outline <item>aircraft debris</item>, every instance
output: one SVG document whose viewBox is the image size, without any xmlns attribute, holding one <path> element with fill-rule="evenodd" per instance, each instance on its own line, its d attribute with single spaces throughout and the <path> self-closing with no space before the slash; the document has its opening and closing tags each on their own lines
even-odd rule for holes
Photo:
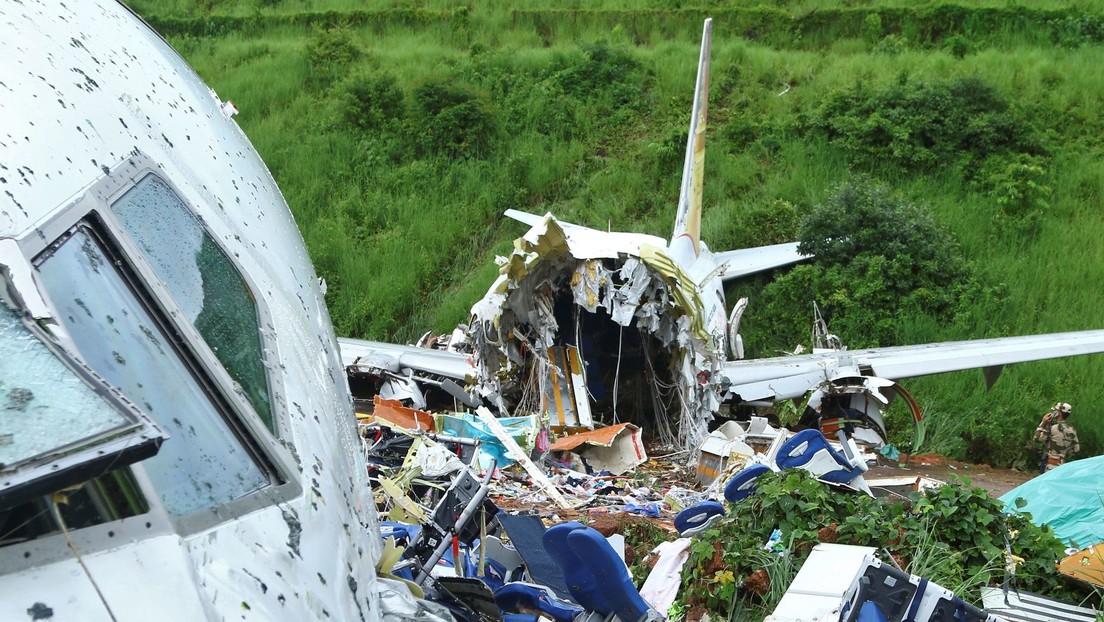
<svg viewBox="0 0 1104 622">
<path fill-rule="evenodd" d="M 433 432 L 437 429 L 433 415 L 428 412 L 404 406 L 400 400 L 386 399 L 377 394 L 374 398 L 374 407 L 370 415 L 363 418 L 369 422 L 376 419 L 381 419 L 406 429 Z M 360 412 L 357 419 L 361 418 Z"/>
<path fill-rule="evenodd" d="M 517 455 L 527 456 L 530 449 L 537 448 L 540 431 L 539 419 L 534 415 L 496 418 L 492 416 L 493 424 L 477 414 L 462 412 L 444 412 L 437 415 L 442 434 L 475 439 L 480 443 L 479 459 L 485 463 L 492 459 L 500 466 L 508 466 L 518 460 Z M 516 452 L 510 447 L 516 445 Z"/>
<path fill-rule="evenodd" d="M 484 422 L 505 446 L 510 457 L 520 463 L 533 480 L 533 482 L 541 488 L 549 498 L 563 508 L 571 507 L 554 486 L 549 481 L 547 477 L 528 457 L 522 449 L 490 411 L 482 407 L 476 410 L 480 420 Z"/>
<path fill-rule="evenodd" d="M 614 475 L 620 475 L 647 461 L 648 457 L 643 446 L 639 427 L 628 423 L 613 425 L 591 431 L 567 435 L 554 442 L 549 449 L 554 452 L 573 452 L 581 456 L 588 466 L 597 471 L 606 471 Z"/>
<path fill-rule="evenodd" d="M 789 586 L 768 620 L 774 622 L 791 622 L 797 620 L 807 622 L 824 619 L 839 620 L 842 601 L 868 556 L 876 552 L 874 547 L 822 543 L 815 546 Z"/>
<path fill-rule="evenodd" d="M 1069 622 L 1097 622 L 1102 613 L 1094 609 L 1078 606 L 1074 604 L 1021 590 L 1005 590 L 992 586 L 983 586 L 981 590 L 983 606 L 995 615 L 1013 622 L 1050 622 L 1054 621 Z"/>
<path fill-rule="evenodd" d="M 699 457 L 696 472 L 698 481 L 704 484 L 712 483 L 717 477 L 728 469 L 732 460 L 740 462 L 741 468 L 756 452 L 754 448 L 743 440 L 749 431 L 737 421 L 727 421 L 707 436 L 699 448 Z"/>
<path fill-rule="evenodd" d="M 1058 572 L 1076 580 L 1084 582 L 1094 586 L 1104 588 L 1104 542 L 1102 542 L 1071 553 L 1064 558 L 1058 562 Z"/>
</svg>

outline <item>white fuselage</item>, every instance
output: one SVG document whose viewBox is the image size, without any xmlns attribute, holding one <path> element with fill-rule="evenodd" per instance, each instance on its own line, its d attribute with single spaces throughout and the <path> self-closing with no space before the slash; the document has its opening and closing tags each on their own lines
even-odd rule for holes
<svg viewBox="0 0 1104 622">
<path fill-rule="evenodd" d="M 150 405 L 145 395 L 123 393 L 170 433 L 158 457 L 134 465 L 133 474 L 150 509 L 142 514 L 69 531 L 80 560 L 58 531 L 20 542 L 0 537 L 0 620 L 20 620 L 48 612 L 61 620 L 197 620 L 202 619 L 379 620 L 374 566 L 379 554 L 378 528 L 339 355 L 313 267 L 289 210 L 264 164 L 213 92 L 168 45 L 122 5 L 109 0 L 28 1 L 0 4 L 0 240 L 15 240 L 35 281 L 15 298 L 41 303 L 58 344 L 117 385 L 141 375 L 140 390 L 161 382 L 166 395 L 188 379 L 155 374 L 136 356 L 129 360 L 133 374 L 97 368 L 97 347 L 111 352 L 116 324 L 137 321 L 131 315 L 83 320 L 61 310 L 87 301 L 60 297 L 48 271 L 83 228 L 97 233 L 117 256 L 116 267 L 160 320 L 165 340 L 174 341 L 201 388 L 192 393 L 215 404 L 223 442 L 236 444 L 256 482 L 208 495 L 203 488 L 220 489 L 232 475 L 184 458 L 174 465 L 163 462 L 185 444 L 201 442 L 179 419 L 194 415 L 188 402 Z M 264 361 L 253 387 L 220 364 L 239 335 L 213 336 L 188 308 L 220 305 L 208 275 L 180 273 L 181 287 L 160 275 L 156 255 L 167 248 L 196 263 L 200 248 L 237 272 L 257 308 L 243 316 Z M 174 205 L 193 218 L 186 231 L 158 221 L 160 205 L 146 204 L 139 216 L 152 222 L 138 240 L 116 204 L 151 174 L 177 196 Z M 180 473 L 195 490 L 179 493 L 163 487 Z M 88 283 L 89 296 L 112 301 L 98 283 Z M 82 425 L 78 411 L 68 425 Z"/>
</svg>

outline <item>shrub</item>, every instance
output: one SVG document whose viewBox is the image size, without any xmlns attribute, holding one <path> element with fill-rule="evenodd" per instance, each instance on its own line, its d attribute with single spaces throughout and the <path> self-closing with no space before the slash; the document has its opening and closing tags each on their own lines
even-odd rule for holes
<svg viewBox="0 0 1104 622">
<path fill-rule="evenodd" d="M 808 325 L 811 303 L 817 301 L 834 331 L 851 347 L 886 345 L 898 340 L 897 318 L 922 313 L 945 323 L 953 319 L 966 285 L 974 278 L 962 253 L 949 233 L 936 222 L 929 212 L 870 179 L 860 177 L 839 185 L 825 202 L 813 208 L 802 220 L 798 229 L 799 251 L 816 256 L 811 264 L 800 266 L 765 286 L 754 312 L 756 330 L 764 332 L 771 348 L 792 349 L 794 341 L 806 337 L 801 327 Z"/>
<path fill-rule="evenodd" d="M 962 35 L 956 34 L 948 37 L 943 41 L 943 46 L 954 58 L 962 59 L 973 51 L 974 46 L 970 40 Z"/>
<path fill-rule="evenodd" d="M 417 88 L 414 93 L 417 112 L 415 122 L 419 146 L 424 153 L 444 155 L 461 158 L 485 156 L 489 151 L 495 132 L 495 121 L 491 106 L 466 87 L 443 81 L 425 83 Z"/>
<path fill-rule="evenodd" d="M 351 77 L 345 82 L 340 107 L 342 116 L 347 123 L 363 131 L 369 132 L 384 129 L 394 121 L 400 119 L 405 115 L 404 104 L 404 95 L 395 78 L 390 73 L 360 73 Z"/>
<path fill-rule="evenodd" d="M 614 47 L 603 41 L 583 47 L 584 60 L 561 71 L 558 77 L 561 86 L 565 92 L 583 98 L 590 98 L 601 92 L 614 91 L 627 100 L 639 94 L 639 89 L 636 85 L 643 73 L 642 65 L 631 56 L 626 49 Z"/>
<path fill-rule="evenodd" d="M 361 50 L 354 42 L 349 31 L 343 28 L 334 28 L 319 31 L 307 46 L 308 76 L 308 84 L 314 88 L 326 88 L 339 81 L 353 63 L 361 57 Z"/>
<path fill-rule="evenodd" d="M 832 94 L 811 116 L 811 126 L 825 133 L 832 142 L 843 148 L 853 163 L 875 170 L 888 165 L 911 171 L 924 171 L 957 163 L 965 168 L 968 175 L 983 161 L 992 155 L 1013 152 L 1040 153 L 1044 150 L 1038 139 L 1033 120 L 1012 106 L 980 78 L 968 77 L 930 83 L 912 82 L 905 76 L 895 83 L 877 89 L 860 83 L 848 90 Z"/>
<path fill-rule="evenodd" d="M 877 54 L 894 55 L 898 55 L 904 52 L 908 49 L 908 39 L 900 35 L 894 34 L 888 34 L 872 47 L 871 51 Z"/>
<path fill-rule="evenodd" d="M 1049 208 L 1048 199 L 1053 190 L 1046 184 L 1048 176 L 1044 158 L 1024 153 L 1017 153 L 1006 156 L 992 156 L 985 161 L 975 181 L 995 202 L 997 209 L 997 220 L 1002 227 L 1021 233 L 1037 231 L 1044 212 Z"/>
<path fill-rule="evenodd" d="M 615 113 L 641 109 L 646 104 L 644 96 L 648 83 L 648 75 L 640 62 L 633 58 L 626 49 L 611 46 L 603 41 L 583 48 L 584 59 L 558 72 L 555 79 L 562 91 L 571 96 L 590 103 L 598 119 L 605 118 L 608 123 L 615 124 L 623 122 L 622 116 Z"/>
</svg>

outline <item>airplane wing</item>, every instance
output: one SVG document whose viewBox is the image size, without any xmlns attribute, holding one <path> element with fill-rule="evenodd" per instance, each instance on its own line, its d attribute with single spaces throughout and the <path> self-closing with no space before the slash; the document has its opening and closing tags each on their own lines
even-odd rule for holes
<svg viewBox="0 0 1104 622">
<path fill-rule="evenodd" d="M 812 257 L 800 254 L 797 250 L 798 243 L 793 242 L 760 247 L 728 251 L 714 254 L 717 265 L 725 265 L 724 269 L 718 276 L 723 280 L 732 279 L 767 270 L 793 264 Z"/>
<path fill-rule="evenodd" d="M 462 381 L 468 376 L 474 375 L 475 370 L 469 356 L 465 354 L 434 349 L 347 338 L 338 338 L 343 365 L 347 367 L 354 365 L 387 371 L 395 374 L 426 373 Z"/>
<path fill-rule="evenodd" d="M 1005 364 L 1104 352 L 1104 330 L 1074 332 L 855 350 L 837 350 L 772 358 L 725 362 L 721 373 L 730 383 L 729 394 L 738 395 L 741 401 L 776 400 L 800 397 L 827 380 L 856 375 L 875 376 L 892 380 L 977 368 L 984 369 L 987 384 L 992 385 Z"/>
</svg>

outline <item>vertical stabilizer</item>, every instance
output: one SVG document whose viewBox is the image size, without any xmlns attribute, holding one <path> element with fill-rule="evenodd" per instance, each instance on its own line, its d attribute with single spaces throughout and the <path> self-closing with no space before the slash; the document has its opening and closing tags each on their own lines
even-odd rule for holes
<svg viewBox="0 0 1104 622">
<path fill-rule="evenodd" d="M 699 248 L 705 147 L 705 139 L 708 97 L 712 18 L 705 19 L 690 126 L 688 136 L 683 175 L 677 214 L 670 247 L 682 260 L 691 259 L 697 256 Z"/>
</svg>

